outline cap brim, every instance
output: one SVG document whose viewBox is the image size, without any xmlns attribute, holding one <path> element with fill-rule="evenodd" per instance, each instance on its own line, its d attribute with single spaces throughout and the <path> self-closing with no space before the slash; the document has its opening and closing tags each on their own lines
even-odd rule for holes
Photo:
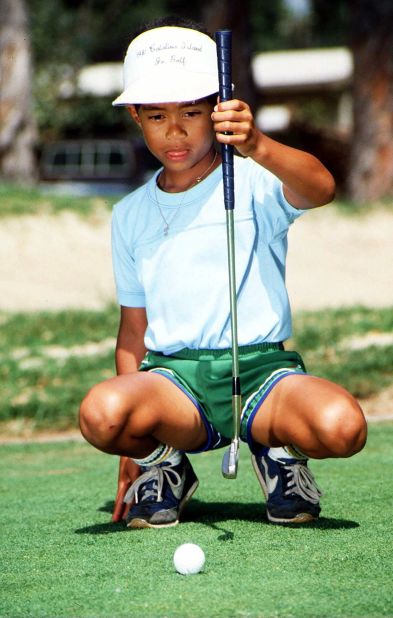
<svg viewBox="0 0 393 618">
<path fill-rule="evenodd" d="M 161 71 L 155 80 L 149 76 L 149 80 L 141 79 L 136 81 L 123 91 L 123 93 L 112 102 L 112 106 L 120 106 L 136 104 L 165 103 L 172 103 L 197 100 L 219 92 L 218 78 L 214 75 L 206 74 L 196 74 L 190 78 L 190 74 L 187 75 L 187 79 L 183 79 L 181 73 L 177 79 L 173 79 L 173 72 L 167 76 Z"/>
</svg>

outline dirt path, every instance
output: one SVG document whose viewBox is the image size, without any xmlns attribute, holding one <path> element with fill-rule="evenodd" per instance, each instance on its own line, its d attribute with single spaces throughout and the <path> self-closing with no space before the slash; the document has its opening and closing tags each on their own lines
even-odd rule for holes
<svg viewBox="0 0 393 618">
<path fill-rule="evenodd" d="M 360 304 L 373 307 L 393 306 L 393 212 L 377 211 L 373 214 L 356 217 L 339 216 L 335 209 L 327 207 L 310 212 L 297 221 L 290 230 L 287 275 L 288 288 L 293 309 L 315 309 Z"/>
<path fill-rule="evenodd" d="M 108 213 L 99 213 L 94 219 L 85 220 L 69 212 L 56 216 L 43 215 L 14 218 L 1 221 L 0 230 L 0 310 L 55 310 L 71 308 L 90 308 L 97 309 L 114 300 L 110 250 L 110 222 Z"/>
<path fill-rule="evenodd" d="M 110 221 L 108 213 L 102 212 L 93 219 L 84 220 L 70 213 L 54 216 L 21 217 L 3 220 L 0 227 L 0 310 L 32 310 L 72 308 L 98 308 L 115 299 L 110 254 Z M 370 306 L 393 306 L 393 261 L 392 256 L 393 212 L 378 211 L 374 214 L 356 218 L 339 216 L 332 207 L 310 212 L 295 223 L 290 232 L 288 261 L 287 282 L 293 309 L 317 309 L 325 307 L 359 304 Z"/>
</svg>

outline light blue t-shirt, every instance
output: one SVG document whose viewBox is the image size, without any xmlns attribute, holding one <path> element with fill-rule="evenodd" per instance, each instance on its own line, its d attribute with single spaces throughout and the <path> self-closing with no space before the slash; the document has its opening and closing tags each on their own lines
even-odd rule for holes
<svg viewBox="0 0 393 618">
<path fill-rule="evenodd" d="M 169 354 L 186 347 L 193 349 L 223 349 L 231 347 L 230 309 L 227 252 L 226 217 L 223 200 L 222 171 L 220 166 L 204 180 L 184 193 L 167 193 L 157 187 L 156 180 L 160 170 L 144 185 L 120 201 L 114 208 L 112 223 L 112 243 L 113 263 L 118 302 L 125 307 L 146 307 L 148 326 L 145 336 L 145 344 L 148 349 Z M 287 232 L 290 224 L 304 212 L 291 206 L 284 197 L 280 180 L 252 160 L 235 157 L 235 254 L 238 313 L 238 345 L 285 341 L 291 335 L 291 315 L 285 283 L 285 264 L 287 249 Z M 169 226 L 168 235 L 163 234 L 167 222 Z"/>
</svg>

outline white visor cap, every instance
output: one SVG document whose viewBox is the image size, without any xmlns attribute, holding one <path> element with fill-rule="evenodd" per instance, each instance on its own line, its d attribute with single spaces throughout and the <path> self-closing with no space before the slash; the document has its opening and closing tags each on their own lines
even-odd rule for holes
<svg viewBox="0 0 393 618">
<path fill-rule="evenodd" d="M 128 48 L 123 67 L 124 92 L 112 102 L 114 106 L 138 104 L 184 102 L 197 100 L 218 92 L 219 88 L 218 77 L 216 44 L 209 36 L 192 29 L 168 26 L 152 29 L 141 34 L 132 41 Z"/>
</svg>

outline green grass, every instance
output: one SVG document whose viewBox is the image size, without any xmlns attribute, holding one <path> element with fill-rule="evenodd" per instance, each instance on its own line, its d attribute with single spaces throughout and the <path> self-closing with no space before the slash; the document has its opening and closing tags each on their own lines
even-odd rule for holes
<svg viewBox="0 0 393 618">
<path fill-rule="evenodd" d="M 342 385 L 357 397 L 367 397 L 390 385 L 393 378 L 393 312 L 391 308 L 375 309 L 360 307 L 350 307 L 314 312 L 298 312 L 294 318 L 294 333 L 293 346 L 303 354 L 308 370 L 314 374 L 329 379 Z M 369 345 L 363 349 L 351 349 L 350 341 L 371 335 L 375 337 L 382 334 L 391 334 L 392 338 L 389 345 Z"/>
<path fill-rule="evenodd" d="M 33 352 L 43 350 L 49 345 L 59 345 L 67 347 L 88 342 L 99 342 L 108 337 L 116 335 L 119 317 L 119 308 L 114 304 L 102 311 L 88 310 L 71 310 L 27 313 L 19 312 L 0 312 L 0 350 L 11 350 L 15 348 L 27 347 Z"/>
<path fill-rule="evenodd" d="M 36 428 L 52 427 L 63 428 L 75 426 L 79 402 L 90 386 L 114 374 L 114 344 L 118 323 L 118 307 L 112 306 L 102 311 L 76 311 L 24 313 L 0 313 L 0 379 L 2 386 L 2 396 L 0 400 L 0 421 L 11 421 L 15 419 L 30 419 Z M 301 351 L 310 372 L 340 383 L 358 397 L 366 397 L 391 384 L 393 375 L 393 341 L 383 346 L 369 345 L 364 349 L 351 349 L 348 343 L 353 338 L 393 333 L 393 313 L 392 309 L 370 309 L 355 307 L 345 309 L 298 313 L 294 317 L 294 339 L 287 345 Z M 84 345 L 106 343 L 102 348 L 85 351 Z"/>
<path fill-rule="evenodd" d="M 310 350 L 315 350 L 321 347 L 328 347 L 347 337 L 386 332 L 393 333 L 393 312 L 391 308 L 375 309 L 360 307 L 351 307 L 312 312 L 297 312 L 294 321 L 294 328 L 297 346 Z"/>
<path fill-rule="evenodd" d="M 25 215 L 35 215 L 44 213 L 54 215 L 67 211 L 75 213 L 82 216 L 88 216 L 94 214 L 97 210 L 104 209 L 110 210 L 117 198 L 113 197 L 84 197 L 62 196 L 53 195 L 45 192 L 33 186 L 27 187 L 5 183 L 0 183 L 0 218 Z"/>
<path fill-rule="evenodd" d="M 5 217 L 44 213 L 57 214 L 66 210 L 75 212 L 81 215 L 90 215 L 98 208 L 110 209 L 115 202 L 122 196 L 86 197 L 59 196 L 45 192 L 37 186 L 26 186 L 5 182 L 0 182 L 0 217 Z M 370 206 L 361 205 L 344 199 L 337 199 L 331 207 L 336 209 L 339 214 L 351 217 L 367 216 L 370 212 Z M 373 211 L 382 210 L 392 210 L 392 199 L 387 199 L 372 204 Z"/>
<path fill-rule="evenodd" d="M 379 210 L 382 211 L 392 211 L 393 201 L 391 197 L 380 199 L 382 200 L 375 201 L 370 204 L 364 204 L 341 197 L 335 200 L 333 205 L 337 210 L 339 214 L 349 217 L 357 216 L 356 218 L 370 216 L 370 207 L 374 213 Z"/>
<path fill-rule="evenodd" d="M 238 480 L 225 481 L 220 474 L 221 452 L 195 456 L 191 459 L 201 482 L 195 499 L 190 503 L 181 526 L 164 530 L 129 531 L 121 524 L 111 524 L 110 517 L 115 486 L 117 458 L 104 455 L 81 443 L 12 445 L 0 447 L 2 556 L 0 611 L 2 618 L 32 617 L 233 618 L 374 618 L 393 615 L 393 548 L 392 496 L 389 472 L 393 465 L 393 424 L 371 427 L 368 445 L 363 452 L 352 459 L 316 461 L 311 466 L 325 492 L 321 521 L 302 528 L 275 527 L 266 523 L 260 489 L 251 469 L 246 448 L 242 446 Z M 190 541 L 199 544 L 207 554 L 204 573 L 188 577 L 176 574 L 172 565 L 173 552 L 179 544 Z"/>
<path fill-rule="evenodd" d="M 3 396 L 0 400 L 0 421 L 8 421 L 14 419 L 33 419 L 35 428 L 51 427 L 66 428 L 75 426 L 79 404 L 83 396 L 94 383 L 114 375 L 114 343 L 108 351 L 82 356 L 83 352 L 73 351 L 70 346 L 80 346 L 91 343 L 97 343 L 116 335 L 119 311 L 117 307 L 111 307 L 104 311 L 74 311 L 0 314 L 0 380 L 4 386 Z"/>
</svg>

